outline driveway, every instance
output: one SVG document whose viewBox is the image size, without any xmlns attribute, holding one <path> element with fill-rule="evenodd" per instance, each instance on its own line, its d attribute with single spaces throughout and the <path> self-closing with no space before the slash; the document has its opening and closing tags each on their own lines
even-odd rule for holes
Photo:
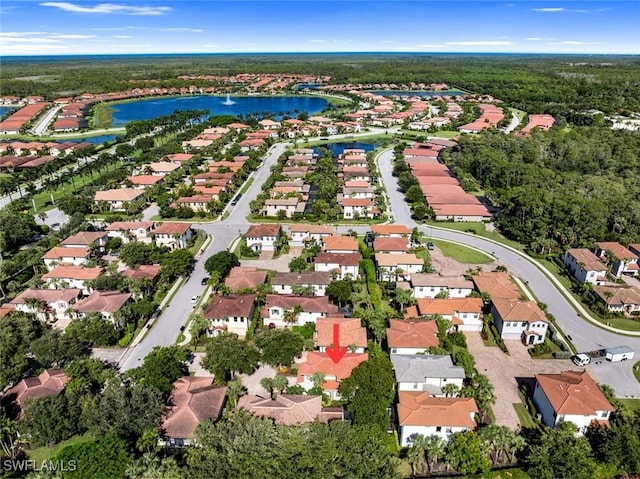
<svg viewBox="0 0 640 479">
<path fill-rule="evenodd" d="M 279 272 L 289 272 L 289 262 L 301 254 L 301 247 L 292 247 L 288 253 L 272 259 L 257 259 L 241 260 L 241 266 L 248 267 L 252 267 L 260 269 L 271 270 Z"/>
<path fill-rule="evenodd" d="M 493 408 L 496 424 L 510 427 L 515 431 L 520 425 L 519 420 L 513 407 L 513 403 L 521 403 L 518 393 L 518 380 L 525 379 L 533 379 L 536 374 L 553 373 L 558 373 L 564 370 L 575 369 L 570 360 L 532 360 L 523 344 L 518 341 L 506 341 L 510 355 L 505 354 L 497 347 L 485 347 L 479 333 L 466 333 L 468 349 L 475 359 L 477 371 L 486 376 L 494 387 L 494 393 L 497 398 Z"/>
</svg>

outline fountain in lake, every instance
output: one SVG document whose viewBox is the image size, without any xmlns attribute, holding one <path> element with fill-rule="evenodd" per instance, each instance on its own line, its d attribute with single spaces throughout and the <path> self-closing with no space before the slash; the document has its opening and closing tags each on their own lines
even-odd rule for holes
<svg viewBox="0 0 640 479">
<path fill-rule="evenodd" d="M 229 93 L 227 93 L 225 101 L 222 102 L 223 105 L 234 105 L 235 103 L 231 98 Z"/>
</svg>

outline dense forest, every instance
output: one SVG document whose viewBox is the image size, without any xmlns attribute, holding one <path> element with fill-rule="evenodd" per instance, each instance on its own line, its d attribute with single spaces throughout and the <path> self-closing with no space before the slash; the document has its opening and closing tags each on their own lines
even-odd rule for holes
<svg viewBox="0 0 640 479">
<path fill-rule="evenodd" d="M 413 82 L 444 83 L 480 94 L 490 94 L 512 106 L 533 113 L 548 113 L 572 119 L 576 112 L 597 109 L 609 114 L 640 111 L 640 62 L 635 57 L 593 56 L 588 57 L 531 55 L 477 56 L 470 55 L 386 54 L 302 54 L 298 55 L 214 55 L 152 56 L 58 57 L 54 61 L 40 56 L 36 62 L 21 58 L 2 59 L 3 95 L 45 95 L 49 99 L 88 91 L 93 92 L 119 91 L 142 86 L 155 85 L 182 87 L 191 85 L 210 86 L 216 82 L 194 78 L 179 80 L 180 76 L 216 75 L 221 76 L 239 73 L 252 73 L 330 75 L 333 83 L 390 83 L 399 84 Z"/>
<path fill-rule="evenodd" d="M 640 135 L 634 132 L 592 127 L 570 128 L 555 128 L 548 132 L 539 132 L 529 137 L 507 136 L 500 132 L 489 132 L 480 136 L 462 136 L 458 146 L 444 153 L 445 160 L 459 177 L 469 179 L 469 175 L 476 179 L 488 198 L 501 209 L 496 219 L 502 231 L 511 238 L 530 246 L 534 252 L 544 253 L 554 249 L 588 245 L 596 241 L 613 240 L 625 243 L 640 241 Z"/>
</svg>

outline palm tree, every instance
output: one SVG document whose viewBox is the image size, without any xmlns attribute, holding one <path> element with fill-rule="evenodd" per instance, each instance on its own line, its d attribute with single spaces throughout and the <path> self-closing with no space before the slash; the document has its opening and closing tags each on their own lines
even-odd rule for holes
<svg viewBox="0 0 640 479">
<path fill-rule="evenodd" d="M 286 308 L 284 311 L 283 318 L 285 322 L 289 323 L 293 323 L 297 322 L 298 318 L 298 316 L 303 310 L 302 306 L 300 304 L 296 304 L 293 308 Z"/>
<path fill-rule="evenodd" d="M 245 394 L 246 390 L 242 384 L 241 380 L 237 379 L 239 380 L 230 381 L 227 385 L 226 394 L 229 400 L 230 406 L 235 409 L 239 398 Z"/>
<path fill-rule="evenodd" d="M 195 346 L 202 336 L 206 331 L 209 325 L 209 320 L 203 317 L 203 315 L 198 313 L 193 318 L 190 325 L 189 331 L 192 336 L 192 341 Z"/>
<path fill-rule="evenodd" d="M 432 435 L 425 438 L 424 449 L 428 467 L 430 474 L 438 464 L 439 457 L 440 458 L 445 454 L 445 440 L 439 436 Z"/>
<path fill-rule="evenodd" d="M 274 393 L 273 395 L 274 389 L 273 378 L 272 378 L 265 377 L 260 380 L 260 384 L 270 395 L 272 400 L 273 398 L 274 400 Z"/>
<path fill-rule="evenodd" d="M 414 303 L 415 299 L 411 290 L 400 288 L 395 289 L 395 301 L 400 308 L 400 310 L 403 314 L 406 310 L 406 306 Z"/>
<path fill-rule="evenodd" d="M 286 376 L 279 374 L 272 379 L 272 386 L 274 390 L 274 391 L 278 391 L 280 393 L 285 390 L 288 386 L 288 381 L 286 377 Z"/>
<path fill-rule="evenodd" d="M 416 475 L 416 473 L 422 473 L 426 462 L 425 453 L 425 448 L 427 443 L 427 439 L 423 434 L 414 433 L 409 438 L 410 448 L 407 455 L 412 468 L 412 475 Z"/>
<path fill-rule="evenodd" d="M 149 453 L 154 453 L 158 448 L 158 442 L 160 437 L 158 431 L 152 428 L 144 430 L 141 435 L 136 442 L 136 447 L 140 452 Z"/>
<path fill-rule="evenodd" d="M 448 383 L 442 387 L 442 391 L 445 395 L 445 397 L 452 397 L 456 396 L 460 389 L 456 384 L 452 383 Z"/>
<path fill-rule="evenodd" d="M 326 376 L 324 372 L 319 371 L 315 373 L 310 376 L 310 379 L 315 389 L 316 388 L 320 388 L 320 390 L 326 381 Z"/>
<path fill-rule="evenodd" d="M 19 451 L 19 442 L 16 437 L 17 433 L 17 423 L 11 419 L 3 415 L 0 420 L 0 446 L 5 455 L 12 458 L 16 457 Z"/>
<path fill-rule="evenodd" d="M 368 309 L 362 312 L 362 319 L 373 334 L 378 345 L 386 335 L 386 329 L 388 326 L 388 317 L 386 311 L 372 309 Z"/>
</svg>

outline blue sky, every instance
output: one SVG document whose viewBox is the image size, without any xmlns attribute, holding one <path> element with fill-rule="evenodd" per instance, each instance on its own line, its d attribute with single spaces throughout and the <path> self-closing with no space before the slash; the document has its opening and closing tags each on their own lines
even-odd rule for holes
<svg viewBox="0 0 640 479">
<path fill-rule="evenodd" d="M 230 1 L 208 0 L 193 1 L 135 0 L 101 2 L 67 1 L 1 0 L 0 55 L 157 53 L 314 52 L 502 52 L 533 53 L 599 53 L 640 54 L 640 1 L 473 1 L 375 1 L 310 1 L 300 0 L 278 1 Z"/>
</svg>

